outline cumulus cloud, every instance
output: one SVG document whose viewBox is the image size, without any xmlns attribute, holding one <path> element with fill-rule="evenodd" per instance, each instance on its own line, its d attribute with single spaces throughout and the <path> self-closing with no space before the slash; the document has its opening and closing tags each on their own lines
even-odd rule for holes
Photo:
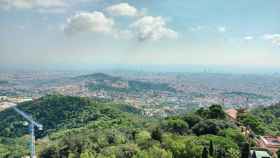
<svg viewBox="0 0 280 158">
<path fill-rule="evenodd" d="M 280 46 L 280 34 L 265 34 L 263 37 L 263 39 L 267 40 L 271 42 L 272 42 L 272 44 L 279 46 Z"/>
<path fill-rule="evenodd" d="M 109 33 L 113 31 L 114 22 L 113 19 L 111 19 L 107 17 L 101 12 L 96 11 L 94 12 L 86 12 L 78 13 L 75 15 L 67 19 L 67 23 L 64 29 L 64 31 L 68 34 L 74 34 L 82 32 L 88 32 L 105 33 Z"/>
<path fill-rule="evenodd" d="M 136 39 L 140 41 L 155 41 L 163 39 L 174 39 L 178 37 L 178 33 L 168 27 L 167 26 L 165 19 L 159 16 L 158 17 L 150 16 L 145 16 L 134 7 L 126 3 L 121 3 L 108 7 L 103 10 L 109 13 L 107 17 L 103 12 L 96 11 L 92 12 L 84 12 L 78 13 L 68 18 L 66 23 L 63 28 L 64 32 L 71 35 L 82 32 L 90 32 L 101 33 L 105 34 L 110 35 L 114 38 L 119 39 Z M 137 16 L 129 20 L 132 23 L 127 26 L 122 24 L 121 21 L 116 21 L 116 22 L 121 22 L 115 25 L 115 22 L 112 18 L 112 16 Z"/>
<path fill-rule="evenodd" d="M 130 5 L 127 3 L 121 3 L 119 4 L 113 5 L 109 7 L 108 7 L 104 10 L 111 15 L 114 16 L 137 16 L 139 15 L 138 11 L 135 7 Z"/>
<path fill-rule="evenodd" d="M 81 3 L 98 3 L 103 0 L 0 0 L 0 9 L 10 10 L 11 9 L 23 9 L 28 10 L 26 9 L 38 11 L 40 13 L 64 13 L 73 6 L 76 6 L 80 4 Z"/>
<path fill-rule="evenodd" d="M 14 8 L 24 9 L 37 8 L 54 8 L 65 7 L 66 5 L 65 1 L 63 0 L 1 0 L 0 3 L 1 8 L 7 8 L 5 9 Z"/>
<path fill-rule="evenodd" d="M 12 7 L 21 8 L 31 8 L 32 6 L 32 2 L 25 0 L 1 0 L 0 3 L 0 8 L 8 9 Z"/>
<path fill-rule="evenodd" d="M 136 34 L 137 39 L 141 41 L 147 41 L 145 40 L 155 41 L 160 40 L 165 38 L 169 39 L 173 39 L 178 37 L 178 33 L 171 29 L 166 26 L 166 22 L 162 17 L 144 16 L 129 26 L 132 28 Z"/>
</svg>

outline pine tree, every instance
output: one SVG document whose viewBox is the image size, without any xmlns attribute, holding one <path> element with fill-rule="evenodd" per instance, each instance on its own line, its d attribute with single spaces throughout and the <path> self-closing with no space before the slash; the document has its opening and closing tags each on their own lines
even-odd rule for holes
<svg viewBox="0 0 280 158">
<path fill-rule="evenodd" d="M 202 154 L 202 158 L 208 158 L 208 151 L 206 147 L 204 147 Z"/>
<path fill-rule="evenodd" d="M 210 139 L 209 152 L 210 156 L 212 156 L 213 158 L 214 152 L 213 141 L 211 140 Z"/>
<path fill-rule="evenodd" d="M 250 147 L 248 143 L 244 143 L 241 151 L 241 158 L 249 158 L 250 152 Z"/>
<path fill-rule="evenodd" d="M 162 132 L 160 128 L 158 127 L 152 131 L 151 137 L 155 140 L 157 140 L 161 142 L 162 140 Z"/>
</svg>

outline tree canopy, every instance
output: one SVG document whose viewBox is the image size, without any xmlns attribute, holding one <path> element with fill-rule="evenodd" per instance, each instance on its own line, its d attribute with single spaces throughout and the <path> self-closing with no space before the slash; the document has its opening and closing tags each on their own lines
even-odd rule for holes
<svg viewBox="0 0 280 158">
<path fill-rule="evenodd" d="M 220 155 L 215 151 L 223 151 L 223 154 L 228 156 L 239 151 L 241 146 L 238 144 L 244 140 L 239 129 L 224 116 L 221 106 L 215 105 L 197 111 L 192 113 L 164 118 L 146 118 L 141 116 L 139 110 L 127 105 L 116 104 L 108 101 L 84 98 L 55 95 L 50 95 L 31 102 L 24 103 L 18 107 L 31 114 L 34 118 L 45 126 L 45 130 L 37 134 L 37 153 L 38 157 L 47 158 L 59 158 L 63 157 L 70 158 L 141 158 L 200 158 L 203 154 L 204 149 L 207 149 L 208 155 L 215 158 Z M 0 139 L 0 153 L 3 158 L 24 156 L 29 154 L 28 148 L 26 143 L 29 139 L 27 127 L 23 126 L 23 119 L 10 109 L 0 112 L 0 134 L 4 137 Z"/>
</svg>

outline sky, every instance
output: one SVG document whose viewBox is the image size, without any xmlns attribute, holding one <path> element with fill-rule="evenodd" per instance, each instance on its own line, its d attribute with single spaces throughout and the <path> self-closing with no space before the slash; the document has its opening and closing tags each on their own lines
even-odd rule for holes
<svg viewBox="0 0 280 158">
<path fill-rule="evenodd" d="M 37 67 L 51 65 L 78 65 L 83 66 L 97 64 L 118 64 L 133 65 L 137 64 L 174 65 L 214 65 L 246 67 L 252 66 L 280 68 L 280 0 L 274 0 L 184 0 L 129 0 L 125 1 L 119 0 L 0 0 L 0 65 L 5 66 L 9 65 L 32 66 Z"/>
</svg>

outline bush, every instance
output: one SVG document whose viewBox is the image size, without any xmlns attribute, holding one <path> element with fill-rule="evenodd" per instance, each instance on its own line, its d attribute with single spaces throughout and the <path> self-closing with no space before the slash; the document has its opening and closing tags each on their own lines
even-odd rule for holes
<svg viewBox="0 0 280 158">
<path fill-rule="evenodd" d="M 216 123 L 212 120 L 204 120 L 202 121 L 201 121 L 195 125 L 192 129 L 193 133 L 197 135 L 213 134 L 214 135 L 218 134 L 219 130 L 220 130 Z"/>
<path fill-rule="evenodd" d="M 136 140 L 137 144 L 143 144 L 150 140 L 151 138 L 151 136 L 149 132 L 147 131 L 142 131 L 136 134 Z"/>
<path fill-rule="evenodd" d="M 168 119 L 166 120 L 165 120 L 164 124 L 164 128 L 168 131 L 175 133 L 182 134 L 188 131 L 189 127 L 187 123 L 181 119 Z"/>
<path fill-rule="evenodd" d="M 183 117 L 184 121 L 186 121 L 188 124 L 191 129 L 195 124 L 199 123 L 202 119 L 199 115 L 193 114 L 187 114 L 187 115 Z"/>
</svg>

